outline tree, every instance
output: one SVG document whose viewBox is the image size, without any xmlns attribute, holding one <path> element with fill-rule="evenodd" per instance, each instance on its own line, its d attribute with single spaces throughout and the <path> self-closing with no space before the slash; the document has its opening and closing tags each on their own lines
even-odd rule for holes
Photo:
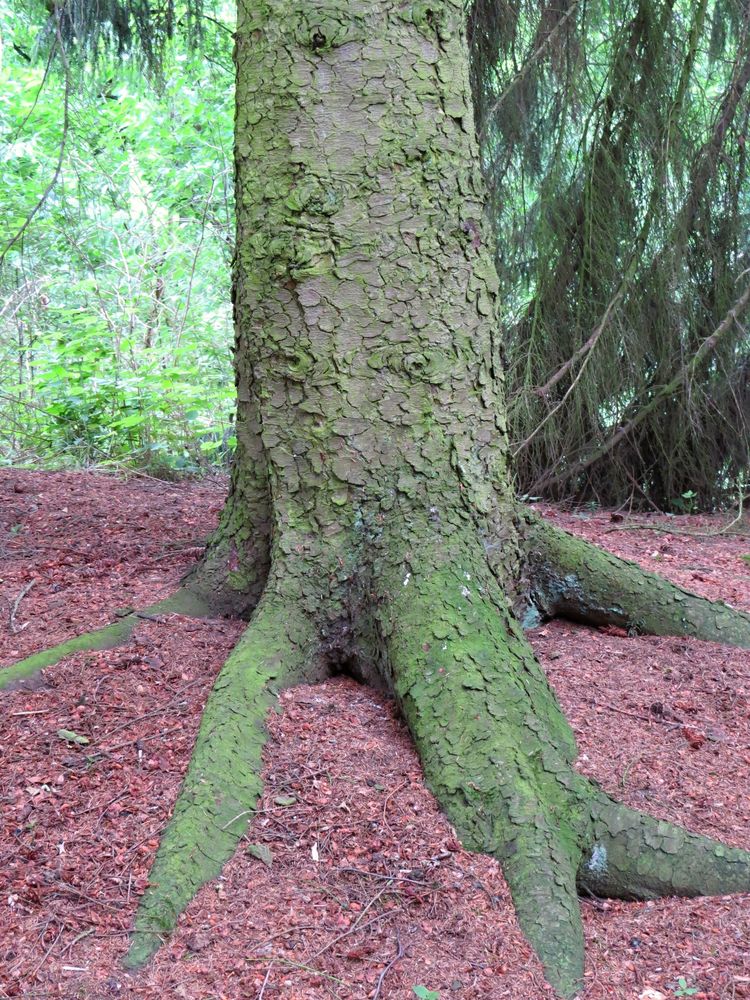
<svg viewBox="0 0 750 1000">
<path fill-rule="evenodd" d="M 192 760 L 137 915 L 128 964 L 146 962 L 199 887 L 230 858 L 257 801 L 265 715 L 281 687 L 343 671 L 393 692 L 413 736 L 431 788 L 467 846 L 496 855 L 503 867 L 523 929 L 561 997 L 575 996 L 583 973 L 583 943 L 577 890 L 630 899 L 750 890 L 750 855 L 617 804 L 574 769 L 575 740 L 519 624 L 558 614 L 660 634 L 691 635 L 750 647 L 750 616 L 704 601 L 537 520 L 514 501 L 508 462 L 501 347 L 497 339 L 497 279 L 483 225 L 483 194 L 471 108 L 461 0 L 336 0 L 318 9 L 301 0 L 240 0 L 236 43 L 237 93 L 236 141 L 237 241 L 234 282 L 238 445 L 229 498 L 204 558 L 174 597 L 147 610 L 222 611 L 250 616 L 249 627 L 222 669 L 205 710 Z M 30 657 L 4 673 L 5 686 L 80 648 L 102 648 L 127 638 L 138 618 L 133 614 L 107 628 Z"/>
</svg>

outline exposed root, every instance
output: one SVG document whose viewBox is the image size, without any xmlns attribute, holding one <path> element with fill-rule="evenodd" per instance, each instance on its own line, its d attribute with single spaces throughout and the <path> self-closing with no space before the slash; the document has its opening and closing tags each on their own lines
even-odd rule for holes
<svg viewBox="0 0 750 1000">
<path fill-rule="evenodd" d="M 592 844 L 579 871 L 578 882 L 580 887 L 599 896 L 643 900 L 666 896 L 719 895 L 750 891 L 750 854 L 631 809 L 602 795 L 592 809 Z"/>
<path fill-rule="evenodd" d="M 204 617 L 212 612 L 207 604 L 188 588 L 182 588 L 169 597 L 153 604 L 140 611 L 129 613 L 106 627 L 85 633 L 31 655 L 7 667 L 0 670 L 0 690 L 16 689 L 28 683 L 42 670 L 77 652 L 109 649 L 127 643 L 141 618 L 160 614 L 177 613 L 195 617 Z"/>
<path fill-rule="evenodd" d="M 532 625 L 542 617 L 566 617 L 588 624 L 614 624 L 643 634 L 691 636 L 696 638 L 750 648 L 750 615 L 694 595 L 624 559 L 619 558 L 528 513 L 527 543 L 530 562 L 531 594 L 527 622 Z"/>
<path fill-rule="evenodd" d="M 387 589 L 378 616 L 384 645 L 383 662 L 417 745 L 429 785 L 467 847 L 496 856 L 503 867 L 522 929 L 542 962 L 548 980 L 563 998 L 575 997 L 582 983 L 584 952 L 577 888 L 600 895 L 642 899 L 663 895 L 696 895 L 750 890 L 750 855 L 645 816 L 613 801 L 573 768 L 576 750 L 571 732 L 541 669 L 504 604 L 503 595 L 469 537 L 459 540 L 436 556 L 434 547 L 421 552 L 423 571 L 411 571 L 406 587 L 402 570 L 382 575 Z M 410 565 L 420 565 L 419 549 L 410 545 Z"/>
<path fill-rule="evenodd" d="M 583 979 L 584 949 L 578 891 L 640 900 L 663 895 L 697 895 L 750 890 L 750 855 L 644 815 L 615 802 L 575 770 L 575 739 L 543 672 L 507 604 L 503 588 L 470 521 L 458 517 L 449 525 L 411 514 L 379 523 L 369 571 L 350 575 L 332 548 L 326 570 L 322 553 L 286 565 L 280 555 L 245 634 L 222 668 L 207 704 L 192 759 L 137 914 L 126 966 L 139 967 L 156 951 L 199 888 L 222 871 L 254 812 L 261 789 L 261 752 L 266 739 L 265 718 L 280 689 L 301 681 L 314 682 L 330 673 L 329 660 L 341 654 L 355 662 L 363 680 L 385 682 L 397 698 L 418 748 L 428 784 L 468 848 L 495 856 L 503 867 L 522 929 L 540 959 L 549 982 L 563 999 L 577 996 Z M 750 617 L 704 601 L 546 525 L 532 522 L 534 565 L 542 610 L 595 620 L 612 620 L 651 631 L 670 631 L 750 645 Z M 78 649 L 101 649 L 126 640 L 140 618 L 136 612 L 110 626 L 24 660 L 5 673 L 18 680 Z M 139 614 L 171 611 L 198 614 L 207 609 L 193 591 L 185 590 Z"/>
<path fill-rule="evenodd" d="M 468 848 L 495 855 L 504 867 L 521 927 L 542 961 L 548 980 L 563 997 L 575 996 L 583 976 L 584 948 L 575 878 L 581 851 L 580 810 L 571 809 L 572 793 L 588 795 L 587 782 L 571 768 L 576 752 L 573 736 L 541 669 L 506 605 L 502 593 L 474 538 L 458 538 L 438 555 L 411 547 L 410 563 L 424 568 L 410 574 L 406 587 L 398 571 L 382 576 L 387 589 L 379 619 L 384 642 L 385 667 L 416 743 L 430 787 Z"/>
<path fill-rule="evenodd" d="M 206 881 L 217 876 L 232 854 L 253 813 L 261 790 L 261 752 L 266 739 L 265 717 L 280 689 L 303 681 L 320 680 L 322 669 L 316 658 L 318 639 L 312 619 L 271 588 L 265 593 L 247 629 L 220 672 L 206 706 L 193 755 L 170 822 L 162 838 L 150 876 L 150 885 L 141 901 L 135 921 L 135 930 L 125 964 L 132 969 L 145 963 L 161 944 L 162 936 L 172 930 L 180 913 Z"/>
<path fill-rule="evenodd" d="M 563 997 L 574 996 L 583 982 L 584 966 L 584 941 L 580 905 L 577 898 L 576 873 L 577 850 L 572 852 L 561 830 L 554 826 L 537 792 L 531 792 L 526 802 L 513 810 L 512 820 L 520 826 L 514 839 L 494 848 L 492 852 L 500 861 L 509 887 L 520 926 L 542 962 L 547 979 Z"/>
</svg>

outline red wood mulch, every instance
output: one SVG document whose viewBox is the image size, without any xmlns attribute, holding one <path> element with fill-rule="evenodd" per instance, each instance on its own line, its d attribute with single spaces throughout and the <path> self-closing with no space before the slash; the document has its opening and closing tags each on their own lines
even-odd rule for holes
<svg viewBox="0 0 750 1000">
<path fill-rule="evenodd" d="M 221 879 L 204 888 L 185 914 L 177 931 L 146 970 L 130 975 L 119 966 L 138 895 L 146 884 L 154 849 L 175 797 L 212 679 L 242 628 L 237 622 L 200 622 L 173 616 L 161 623 L 144 621 L 129 647 L 77 656 L 46 672 L 38 689 L 3 695 L 3 757 L 0 780 L 0 996 L 206 1000 L 413 999 L 415 984 L 439 991 L 441 1000 L 533 1000 L 551 996 L 519 931 L 498 864 L 463 850 L 427 791 L 407 736 L 388 699 L 345 679 L 285 693 L 282 714 L 271 717 L 263 807 Z M 555 622 L 530 636 L 579 738 L 581 768 L 630 804 L 750 848 L 750 666 L 746 652 L 680 639 L 633 638 Z M 136 478 L 124 482 L 94 474 L 38 474 L 0 471 L 0 659 L 4 663 L 108 620 L 113 608 L 150 602 L 173 589 L 215 520 L 223 498 L 223 481 L 172 485 Z M 699 998 L 750 998 L 750 909 L 747 896 L 644 904 L 583 902 L 587 947 L 586 1000 L 675 997 L 680 976 Z M 750 610 L 749 536 L 669 534 L 652 528 L 715 532 L 727 519 L 638 517 L 645 530 L 625 530 L 605 513 L 578 515 L 548 510 L 557 522 L 710 597 Z M 249 843 L 270 849 L 270 867 L 247 851 Z M 63 728 L 90 738 L 82 747 L 57 736 Z"/>
</svg>

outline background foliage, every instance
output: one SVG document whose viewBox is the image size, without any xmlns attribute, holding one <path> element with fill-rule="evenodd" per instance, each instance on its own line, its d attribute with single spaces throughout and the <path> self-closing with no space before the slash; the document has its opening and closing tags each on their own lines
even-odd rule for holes
<svg viewBox="0 0 750 1000">
<path fill-rule="evenodd" d="M 742 491 L 750 441 L 750 343 L 744 323 L 750 292 L 750 245 L 746 139 L 750 106 L 750 0 L 476 0 L 468 9 L 474 93 L 502 287 L 511 433 L 520 492 L 680 510 L 727 504 Z M 195 469 L 224 453 L 232 407 L 230 279 L 232 244 L 232 3 L 168 0 L 155 7 L 141 0 L 0 0 L 0 121 L 3 204 L 0 229 L 0 461 L 129 462 L 158 468 Z"/>
<path fill-rule="evenodd" d="M 497 236 L 497 260 L 503 291 L 505 340 L 509 366 L 509 417 L 520 487 L 524 492 L 675 509 L 688 504 L 709 508 L 736 498 L 748 460 L 750 344 L 744 322 L 750 284 L 750 248 L 747 160 L 750 2 L 737 0 L 477 0 L 470 17 L 475 101 Z"/>
<path fill-rule="evenodd" d="M 169 49 L 157 81 L 132 60 L 100 61 L 95 72 L 82 72 L 68 44 L 69 72 L 45 42 L 46 10 L 0 0 L 0 29 L 3 41 L 0 68 L 0 120 L 3 208 L 0 217 L 0 253 L 5 248 L 0 275 L 0 453 L 4 462 L 24 461 L 85 463 L 121 460 L 152 467 L 196 468 L 222 449 L 232 413 L 230 266 L 233 238 L 231 21 L 211 22 L 200 55 L 192 55 L 179 34 Z M 43 197 L 43 203 L 23 233 L 13 241 Z"/>
</svg>

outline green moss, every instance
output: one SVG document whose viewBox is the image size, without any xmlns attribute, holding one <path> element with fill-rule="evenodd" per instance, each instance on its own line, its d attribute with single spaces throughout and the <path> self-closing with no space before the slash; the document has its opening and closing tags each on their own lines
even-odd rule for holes
<svg viewBox="0 0 750 1000">
<path fill-rule="evenodd" d="M 136 615 L 127 615 L 111 625 L 104 628 L 75 637 L 57 645 L 34 654 L 0 671 L 0 690 L 10 689 L 30 680 L 42 670 L 56 664 L 66 657 L 78 652 L 110 649 L 127 641 L 138 622 Z"/>
<path fill-rule="evenodd" d="M 560 615 L 597 624 L 614 624 L 635 632 L 658 635 L 683 635 L 750 648 L 750 615 L 729 608 L 721 602 L 713 602 L 690 593 L 626 560 L 617 557 L 581 539 L 568 534 L 529 514 L 527 518 L 533 604 L 547 616 Z"/>
<path fill-rule="evenodd" d="M 127 614 L 108 626 L 88 632 L 36 653 L 0 670 L 0 690 L 9 689 L 30 681 L 43 670 L 78 652 L 105 650 L 124 644 L 128 641 L 142 616 L 157 616 L 161 614 L 176 613 L 199 617 L 209 613 L 209 608 L 201 598 L 187 588 L 182 588 L 173 595 L 138 612 Z"/>
<path fill-rule="evenodd" d="M 141 966 L 160 946 L 160 935 L 171 931 L 177 919 L 202 884 L 218 875 L 243 833 L 261 792 L 261 752 L 267 737 L 264 719 L 282 687 L 305 679 L 317 638 L 313 623 L 293 604 L 266 594 L 249 627 L 220 671 L 203 714 L 195 749 L 169 825 L 163 834 L 150 876 L 150 886 L 141 900 L 135 922 L 135 931 L 126 962 L 129 967 Z"/>
<path fill-rule="evenodd" d="M 513 626 L 502 593 L 470 528 L 441 535 L 432 527 L 415 540 L 413 524 L 391 551 L 409 551 L 409 564 L 377 570 L 388 602 L 381 616 L 388 675 L 420 754 L 428 784 L 468 848 L 494 854 L 503 864 L 522 928 L 543 961 L 548 978 L 563 996 L 573 996 L 580 983 L 583 966 L 583 942 L 574 881 L 594 791 L 572 767 L 576 751 L 573 735 L 531 651 Z"/>
</svg>

